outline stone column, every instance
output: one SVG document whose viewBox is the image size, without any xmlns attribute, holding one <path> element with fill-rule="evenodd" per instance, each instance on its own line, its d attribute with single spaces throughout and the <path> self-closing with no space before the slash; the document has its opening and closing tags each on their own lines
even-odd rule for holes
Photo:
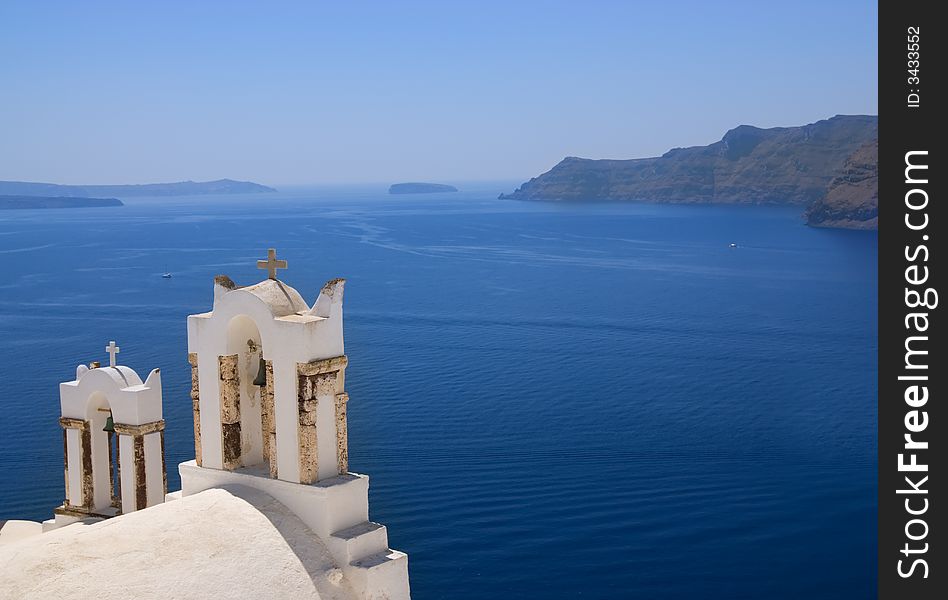
<svg viewBox="0 0 948 600">
<path fill-rule="evenodd" d="M 92 452 L 91 433 L 90 423 L 86 421 L 86 426 L 81 432 L 82 481 L 82 489 L 83 507 L 88 510 L 93 509 L 94 499 L 94 473 Z"/>
<path fill-rule="evenodd" d="M 316 396 L 316 376 L 300 375 L 298 381 L 298 428 L 300 472 L 300 483 L 306 484 L 316 482 L 318 475 L 317 414 L 318 400 Z"/>
<path fill-rule="evenodd" d="M 91 433 L 90 424 L 87 420 L 63 417 L 59 419 L 64 432 L 65 476 L 67 482 L 65 508 L 69 509 L 90 510 L 93 502 L 93 475 L 91 447 Z M 68 482 L 72 479 L 72 485 Z M 74 503 L 78 500 L 79 504 Z"/>
<path fill-rule="evenodd" d="M 68 441 L 67 428 L 63 426 L 63 447 L 64 469 L 64 481 L 65 497 L 63 505 L 68 507 L 69 503 L 69 458 Z"/>
<path fill-rule="evenodd" d="M 263 457 L 268 463 L 271 478 L 277 478 L 278 467 L 277 462 L 276 437 L 274 411 L 274 386 L 272 361 L 264 361 L 266 381 L 265 386 L 262 390 L 262 402 L 261 413 L 262 427 Z"/>
<path fill-rule="evenodd" d="M 123 514 L 143 509 L 157 502 L 149 502 L 149 491 L 148 464 L 160 463 L 163 492 L 161 496 L 162 502 L 166 491 L 166 480 L 163 436 L 165 424 L 164 420 L 137 425 L 114 423 L 115 432 L 119 439 L 119 465 L 124 461 L 126 470 L 131 469 L 131 477 L 128 482 L 132 485 L 127 489 L 123 486 L 121 507 Z M 145 437 L 152 435 L 158 436 L 160 456 L 148 455 Z M 153 486 L 159 482 L 153 477 L 151 482 Z M 123 439 L 131 441 L 123 443 Z"/>
<path fill-rule="evenodd" d="M 347 422 L 347 403 L 349 398 L 347 392 L 342 392 L 335 395 L 335 409 L 337 452 L 337 462 L 339 473 L 344 474 L 348 472 Z"/>
<path fill-rule="evenodd" d="M 165 434 L 163 429 L 159 432 L 160 438 L 161 468 L 163 485 L 162 496 L 166 496 L 168 492 L 167 473 L 166 467 L 165 446 Z"/>
<path fill-rule="evenodd" d="M 196 353 L 189 353 L 188 360 L 191 366 L 191 388 L 190 395 L 192 403 L 195 450 L 195 460 L 198 467 L 202 465 L 201 437 L 200 416 L 199 387 L 198 364 L 198 357 Z"/>
<path fill-rule="evenodd" d="M 234 470 L 240 466 L 241 456 L 240 396 L 238 366 L 238 354 L 219 356 L 219 375 L 222 439 L 223 468 L 227 470 Z"/>
<path fill-rule="evenodd" d="M 341 371 L 347 364 L 347 358 L 343 356 L 318 360 L 297 364 L 298 383 L 297 381 L 299 423 L 298 428 L 300 472 L 300 482 L 306 484 L 318 481 L 319 466 L 317 424 L 318 397 L 327 397 L 336 399 L 336 424 L 340 421 L 337 394 L 341 393 L 339 376 Z M 340 464 L 338 455 L 339 437 L 337 428 L 337 465 Z M 343 420 L 345 410 L 343 400 Z M 348 458 L 346 453 L 346 468 Z"/>
<path fill-rule="evenodd" d="M 147 505 L 147 484 L 145 463 L 144 442 L 144 435 L 132 435 L 134 456 L 133 461 L 135 473 L 135 510 L 139 510 L 144 509 Z"/>
</svg>

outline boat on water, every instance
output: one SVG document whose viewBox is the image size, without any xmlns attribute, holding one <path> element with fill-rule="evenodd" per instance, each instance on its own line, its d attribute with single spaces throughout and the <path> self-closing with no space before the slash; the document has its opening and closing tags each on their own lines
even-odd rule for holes
<svg viewBox="0 0 948 600">
<path fill-rule="evenodd" d="M 730 243 L 729 246 L 731 248 L 736 248 L 738 247 L 736 243 Z M 170 275 L 171 274 L 167 275 L 170 276 Z"/>
<path fill-rule="evenodd" d="M 168 279 L 172 278 L 172 273 L 168 272 L 165 272 L 162 276 L 162 278 Z"/>
</svg>

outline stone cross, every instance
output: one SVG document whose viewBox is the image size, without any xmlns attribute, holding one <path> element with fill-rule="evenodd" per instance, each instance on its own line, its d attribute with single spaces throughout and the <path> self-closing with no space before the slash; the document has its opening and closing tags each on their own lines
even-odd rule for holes
<svg viewBox="0 0 948 600">
<path fill-rule="evenodd" d="M 288 264 L 286 260 L 280 260 L 276 259 L 276 250 L 273 248 L 268 248 L 268 258 L 265 260 L 257 260 L 257 269 L 266 269 L 268 272 L 268 278 L 275 280 L 277 279 L 276 275 L 277 269 L 284 269 L 288 268 Z"/>
<path fill-rule="evenodd" d="M 116 346 L 115 341 L 110 341 L 108 346 L 105 348 L 106 352 L 110 355 L 110 367 L 116 367 L 116 354 L 120 352 L 120 347 Z"/>
</svg>

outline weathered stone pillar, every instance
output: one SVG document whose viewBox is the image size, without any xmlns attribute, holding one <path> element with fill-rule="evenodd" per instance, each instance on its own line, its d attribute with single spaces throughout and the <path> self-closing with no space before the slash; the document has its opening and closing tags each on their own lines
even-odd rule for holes
<svg viewBox="0 0 948 600">
<path fill-rule="evenodd" d="M 160 438 L 161 466 L 163 485 L 163 496 L 167 495 L 168 489 L 166 463 L 165 448 L 165 433 L 163 429 L 159 432 Z"/>
<path fill-rule="evenodd" d="M 153 504 L 163 501 L 167 488 L 164 450 L 164 420 L 136 425 L 114 423 L 115 433 L 119 440 L 119 466 L 124 462 L 127 469 L 131 469 L 129 478 L 125 483 L 130 484 L 129 489 L 122 488 L 121 511 L 125 513 L 143 509 Z M 162 489 L 160 496 L 154 493 L 149 494 L 149 481 L 148 472 L 152 471 L 151 486 L 157 486 L 159 473 L 155 469 L 155 465 L 160 465 L 160 473 Z M 150 443 L 151 451 L 145 448 Z M 149 503 L 149 495 L 153 500 Z M 160 456 L 155 455 L 156 449 Z"/>
<path fill-rule="evenodd" d="M 113 433 L 115 441 L 115 449 L 116 453 L 115 460 L 115 469 L 114 478 L 112 481 L 113 489 L 117 489 L 117 495 L 113 495 L 113 506 L 121 511 L 122 503 L 121 496 L 122 492 L 121 483 L 121 458 L 120 439 L 119 434 Z"/>
<path fill-rule="evenodd" d="M 135 510 L 139 510 L 144 509 L 147 505 L 147 484 L 145 464 L 144 439 L 144 435 L 132 435 L 134 456 L 133 461 L 135 473 Z"/>
<path fill-rule="evenodd" d="M 80 442 L 82 462 L 82 489 L 83 507 L 88 510 L 93 509 L 94 499 L 94 485 L 93 464 L 90 423 L 86 421 L 86 425 L 81 432 Z"/>
<path fill-rule="evenodd" d="M 336 429 L 337 451 L 337 462 L 339 473 L 344 474 L 348 472 L 347 422 L 347 403 L 349 398 L 347 392 L 342 392 L 335 395 L 335 413 Z"/>
<path fill-rule="evenodd" d="M 271 478 L 277 478 L 277 464 L 276 441 L 274 409 L 274 386 L 272 361 L 264 361 L 266 382 L 261 394 L 262 398 L 261 414 L 262 426 L 263 457 L 269 464 L 269 470 Z"/>
<path fill-rule="evenodd" d="M 64 465 L 65 495 L 64 506 L 69 505 L 69 462 L 68 441 L 68 437 L 66 427 L 63 427 L 63 451 Z"/>
<path fill-rule="evenodd" d="M 240 466 L 241 458 L 240 391 L 239 389 L 238 354 L 219 356 L 219 376 L 221 421 L 222 435 L 223 468 L 227 470 L 234 470 Z"/>
<path fill-rule="evenodd" d="M 91 443 L 91 426 L 87 420 L 62 417 L 60 423 L 64 431 L 64 450 L 66 489 L 66 499 L 64 503 L 65 508 L 70 509 L 91 510 L 93 502 L 93 467 Z M 71 499 L 69 482 L 70 474 L 70 462 L 76 476 L 75 482 L 78 483 L 78 489 L 71 491 L 78 492 L 78 496 Z M 69 437 L 68 430 L 76 430 L 73 444 L 69 444 Z M 74 456 L 70 452 L 70 445 L 73 446 Z M 72 501 L 77 499 L 81 502 L 77 505 Z"/>
<path fill-rule="evenodd" d="M 340 385 L 340 372 L 348 364 L 345 356 L 317 360 L 306 363 L 297 363 L 298 382 L 297 387 L 298 396 L 300 483 L 312 483 L 318 480 L 319 466 L 317 424 L 318 398 L 322 397 L 334 399 L 336 403 L 335 411 L 337 425 L 340 419 L 338 394 L 342 392 Z M 338 451 L 340 440 L 338 430 L 336 427 L 337 465 L 341 464 Z M 345 401 L 343 401 L 342 418 L 345 419 Z M 345 452 L 346 470 L 349 457 Z"/>
<path fill-rule="evenodd" d="M 198 466 L 202 466 L 201 438 L 199 388 L 198 365 L 198 358 L 196 353 L 189 353 L 188 360 L 191 366 L 191 388 L 190 395 L 192 402 L 193 419 L 194 423 L 195 460 Z"/>
<path fill-rule="evenodd" d="M 317 417 L 318 400 L 316 396 L 316 376 L 299 375 L 298 384 L 298 426 L 300 473 L 300 483 L 314 483 L 318 477 L 318 456 Z"/>
</svg>

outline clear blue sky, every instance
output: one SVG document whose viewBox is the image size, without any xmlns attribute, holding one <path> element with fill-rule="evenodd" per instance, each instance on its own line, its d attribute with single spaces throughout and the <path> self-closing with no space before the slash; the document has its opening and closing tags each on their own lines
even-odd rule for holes
<svg viewBox="0 0 948 600">
<path fill-rule="evenodd" d="M 80 183 L 127 183 L 231 177 L 273 184 L 529 179 L 569 155 L 599 158 L 629 158 L 659 154 L 671 147 L 707 144 L 740 123 L 762 126 L 799 125 L 835 114 L 877 113 L 877 11 L 875 1 L 791 2 L 467 1 L 149 2 L 56 2 L 13 0 L 0 4 L 0 179 Z"/>
</svg>

